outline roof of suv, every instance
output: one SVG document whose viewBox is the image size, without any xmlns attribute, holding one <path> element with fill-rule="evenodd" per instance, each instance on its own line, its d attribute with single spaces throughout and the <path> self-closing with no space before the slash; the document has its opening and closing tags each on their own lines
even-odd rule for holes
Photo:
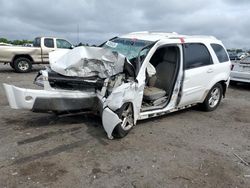
<svg viewBox="0 0 250 188">
<path fill-rule="evenodd" d="M 134 38 L 142 40 L 155 41 L 163 39 L 178 39 L 180 38 L 185 39 L 202 40 L 208 40 L 217 41 L 219 40 L 212 36 L 194 35 L 191 36 L 187 35 L 181 35 L 177 33 L 173 32 L 172 33 L 156 32 L 143 31 L 141 32 L 134 32 L 130 33 L 120 36 L 122 38 Z"/>
</svg>

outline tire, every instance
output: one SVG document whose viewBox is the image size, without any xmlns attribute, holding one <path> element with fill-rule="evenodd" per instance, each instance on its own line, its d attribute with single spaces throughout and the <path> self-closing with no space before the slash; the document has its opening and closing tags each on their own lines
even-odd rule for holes
<svg viewBox="0 0 250 188">
<path fill-rule="evenodd" d="M 120 109 L 116 111 L 117 114 L 122 121 L 122 122 L 118 124 L 115 128 L 113 132 L 113 136 L 116 138 L 122 138 L 126 136 L 133 127 L 134 126 L 133 111 L 132 103 L 125 103 Z"/>
<path fill-rule="evenodd" d="M 206 99 L 204 101 L 201 105 L 201 106 L 203 110 L 208 112 L 211 111 L 215 110 L 217 108 L 221 101 L 223 92 L 223 89 L 221 84 L 218 83 L 216 84 L 212 87 L 207 95 Z"/>
<path fill-rule="evenodd" d="M 20 58 L 15 59 L 13 64 L 14 66 L 14 70 L 19 73 L 25 73 L 30 72 L 32 68 L 32 64 L 30 60 L 28 58 L 22 57 L 18 57 Z"/>
</svg>

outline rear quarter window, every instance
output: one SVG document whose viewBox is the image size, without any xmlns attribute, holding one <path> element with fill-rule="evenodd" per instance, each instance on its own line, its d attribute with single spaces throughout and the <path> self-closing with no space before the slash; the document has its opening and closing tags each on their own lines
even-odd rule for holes
<svg viewBox="0 0 250 188">
<path fill-rule="evenodd" d="M 33 46 L 36 47 L 40 47 L 41 45 L 41 38 L 35 38 L 33 42 Z"/>
<path fill-rule="evenodd" d="M 226 62 L 229 61 L 228 55 L 227 54 L 225 50 L 221 45 L 217 44 L 211 44 L 211 46 L 213 49 L 220 63 Z"/>
</svg>

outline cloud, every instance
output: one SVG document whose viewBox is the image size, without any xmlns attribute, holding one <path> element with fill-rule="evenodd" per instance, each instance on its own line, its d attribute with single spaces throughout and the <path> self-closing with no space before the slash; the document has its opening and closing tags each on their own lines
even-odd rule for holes
<svg viewBox="0 0 250 188">
<path fill-rule="evenodd" d="M 215 0 L 211 1 L 199 0 L 176 1 L 172 0 L 130 0 L 126 1 L 120 0 L 107 0 L 103 1 L 93 0 L 76 0 L 72 1 L 68 0 L 56 0 L 52 1 L 46 0 L 1 0 L 0 5 L 1 9 L 0 14 L 0 37 L 6 37 L 12 39 L 31 39 L 37 36 L 57 36 L 66 38 L 75 43 L 77 42 L 77 25 L 80 31 L 79 37 L 81 42 L 100 43 L 114 36 L 134 31 L 150 30 L 151 31 L 164 31 L 169 32 L 174 31 L 183 34 L 198 34 L 213 35 L 222 40 L 227 47 L 243 47 L 250 48 L 250 39 L 247 34 L 250 29 L 248 22 L 250 14 L 248 10 L 250 1 L 246 0 L 241 1 L 227 0 Z"/>
</svg>

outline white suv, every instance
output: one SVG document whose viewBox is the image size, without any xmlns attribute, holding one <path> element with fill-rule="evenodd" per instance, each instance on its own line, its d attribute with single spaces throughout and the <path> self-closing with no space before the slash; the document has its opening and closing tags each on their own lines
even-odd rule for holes
<svg viewBox="0 0 250 188">
<path fill-rule="evenodd" d="M 72 112 L 88 110 L 99 111 L 104 128 L 109 138 L 118 137 L 123 137 L 128 133 L 138 120 L 162 115 L 189 107 L 198 104 L 202 106 L 205 111 L 211 111 L 216 109 L 225 93 L 229 82 L 230 69 L 231 63 L 222 42 L 211 36 L 193 36 L 179 35 L 175 33 L 134 32 L 111 39 L 105 43 L 100 47 L 79 47 L 64 53 L 53 52 L 50 56 L 50 66 L 52 67 L 42 71 L 36 78 L 36 83 L 43 86 L 44 90 L 36 90 L 19 88 L 11 85 L 4 84 L 9 103 L 12 108 L 19 109 L 29 109 L 33 111 L 44 112 Z"/>
</svg>

